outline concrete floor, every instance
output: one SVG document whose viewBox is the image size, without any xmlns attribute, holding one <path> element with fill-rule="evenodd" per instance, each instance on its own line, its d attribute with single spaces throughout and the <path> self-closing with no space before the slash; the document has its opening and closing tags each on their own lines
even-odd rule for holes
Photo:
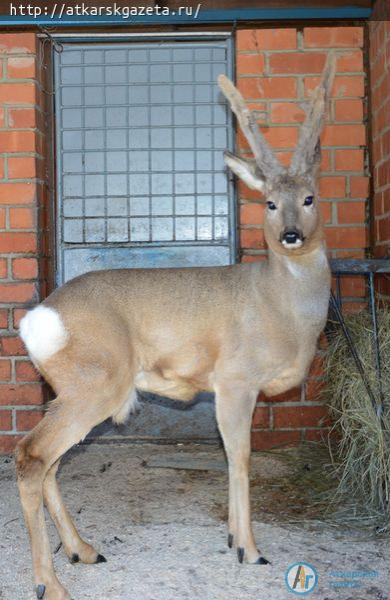
<svg viewBox="0 0 390 600">
<path fill-rule="evenodd" d="M 65 500 L 82 535 L 106 556 L 108 563 L 89 566 L 80 564 L 70 565 L 61 548 L 55 555 L 55 565 L 59 578 L 71 593 L 73 599 L 148 600 L 225 600 L 229 599 L 278 600 L 297 597 L 287 590 L 284 579 L 286 570 L 293 563 L 303 561 L 314 565 L 319 575 L 318 587 L 308 596 L 322 600 L 390 600 L 389 575 L 390 563 L 386 541 L 364 540 L 360 535 L 305 520 L 308 506 L 279 483 L 294 475 L 286 462 L 268 453 L 254 455 L 252 467 L 252 487 L 254 531 L 260 548 L 272 564 L 265 566 L 239 565 L 234 551 L 226 548 L 227 476 L 222 450 L 214 446 L 181 445 L 177 446 L 147 445 L 93 445 L 74 449 L 64 460 L 59 479 Z M 34 599 L 28 541 L 17 496 L 13 459 L 0 457 L 0 600 Z M 334 577 L 334 571 L 374 571 L 379 573 L 373 577 Z M 53 525 L 48 523 L 53 550 L 58 546 L 58 537 Z M 358 588 L 334 588 L 336 581 L 358 583 Z"/>
</svg>

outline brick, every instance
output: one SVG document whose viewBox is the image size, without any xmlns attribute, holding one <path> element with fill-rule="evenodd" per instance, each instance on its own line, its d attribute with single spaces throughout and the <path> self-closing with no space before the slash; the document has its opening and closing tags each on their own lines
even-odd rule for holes
<svg viewBox="0 0 390 600">
<path fill-rule="evenodd" d="M 31 183 L 0 183 L 0 204 L 29 204 L 34 202 L 36 198 L 36 188 L 35 184 Z"/>
<path fill-rule="evenodd" d="M 354 176 L 350 178 L 350 194 L 351 198 L 366 198 L 369 193 L 369 177 L 362 177 Z"/>
<path fill-rule="evenodd" d="M 14 450 L 18 441 L 22 440 L 22 436 L 14 435 L 0 435 L 0 453 L 3 454 L 11 454 Z"/>
<path fill-rule="evenodd" d="M 270 71 L 271 74 L 297 74 L 322 73 L 326 59 L 326 53 L 306 52 L 299 52 L 293 53 L 280 53 L 272 54 L 269 59 Z"/>
<path fill-rule="evenodd" d="M 35 82 L 30 82 L 18 83 L 2 83 L 0 87 L 0 103 L 5 104 L 37 104 L 37 91 Z"/>
<path fill-rule="evenodd" d="M 378 229 L 378 241 L 381 242 L 390 241 L 390 220 L 388 216 L 387 217 L 377 220 Z"/>
<path fill-rule="evenodd" d="M 270 411 L 269 407 L 256 406 L 253 417 L 252 426 L 255 429 L 264 429 L 269 427 L 270 421 Z"/>
<path fill-rule="evenodd" d="M 0 107 L 0 127 L 4 127 L 5 125 L 5 113 L 4 108 Z"/>
<path fill-rule="evenodd" d="M 295 446 L 301 442 L 301 431 L 258 431 L 256 432 L 252 432 L 251 436 L 252 446 L 253 450 L 265 450 L 278 447 L 288 447 Z"/>
<path fill-rule="evenodd" d="M 364 276 L 346 276 L 341 278 L 340 284 L 341 286 L 341 294 L 343 298 L 348 297 L 365 297 L 366 293 L 366 280 Z"/>
<path fill-rule="evenodd" d="M 42 419 L 44 415 L 43 411 L 39 410 L 40 411 L 34 410 L 16 410 L 16 429 L 19 431 L 29 431 L 33 429 Z"/>
<path fill-rule="evenodd" d="M 321 161 L 320 170 L 323 172 L 330 171 L 332 170 L 331 165 L 331 152 L 332 151 L 328 150 L 321 149 Z"/>
<path fill-rule="evenodd" d="M 6 359 L 0 359 L 0 381 L 6 381 L 10 380 L 11 376 L 11 361 Z"/>
<path fill-rule="evenodd" d="M 243 225 L 262 225 L 264 218 L 264 206 L 256 203 L 249 203 L 241 205 L 240 210 L 240 223 Z"/>
<path fill-rule="evenodd" d="M 36 295 L 36 291 L 35 284 L 31 283 L 0 283 L 0 302 L 7 303 L 22 303 L 31 301 L 35 299 Z"/>
<path fill-rule="evenodd" d="M 258 254 L 259 255 L 255 255 L 243 254 L 243 255 L 240 262 L 244 263 L 248 263 L 259 262 L 267 258 L 266 257 L 266 256 Z"/>
<path fill-rule="evenodd" d="M 19 337 L 13 336 L 7 337 L 3 336 L 0 340 L 0 356 L 25 356 L 27 353 L 22 341 Z"/>
<path fill-rule="evenodd" d="M 285 127 L 281 126 L 279 127 L 262 127 L 261 131 L 269 144 L 275 148 L 295 148 L 298 140 L 298 127 L 287 126 Z M 249 145 L 244 135 L 239 130 L 238 137 L 238 145 L 240 149 L 246 151 L 249 149 Z"/>
<path fill-rule="evenodd" d="M 312 364 L 311 364 L 308 377 L 312 378 L 313 377 L 319 377 L 323 376 L 324 372 L 324 357 L 318 354 L 317 354 L 313 360 Z"/>
<path fill-rule="evenodd" d="M 19 327 L 20 320 L 24 317 L 27 312 L 27 309 L 15 308 L 13 311 L 13 325 L 15 329 L 18 329 Z"/>
<path fill-rule="evenodd" d="M 37 176 L 36 162 L 36 158 L 31 156 L 19 157 L 14 157 L 10 156 L 8 159 L 8 177 L 11 179 L 22 179 L 33 178 Z"/>
<path fill-rule="evenodd" d="M 317 406 L 298 406 L 294 407 L 278 406 L 273 407 L 274 429 L 312 427 L 321 426 L 328 417 L 328 411 L 326 406 L 319 405 Z"/>
<path fill-rule="evenodd" d="M 363 171 L 364 167 L 364 151 L 360 149 L 351 149 L 346 150 L 344 149 L 335 151 L 335 166 L 336 170 L 347 171 Z"/>
<path fill-rule="evenodd" d="M 305 120 L 305 113 L 303 109 L 298 106 L 298 104 L 291 102 L 287 103 L 272 103 L 270 114 L 272 123 L 299 123 Z"/>
<path fill-rule="evenodd" d="M 15 54 L 25 54 L 36 53 L 37 49 L 37 41 L 36 34 L 32 33 L 22 32 L 16 33 L 2 33 L 0 40 L 0 53 Z"/>
<path fill-rule="evenodd" d="M 364 223 L 366 218 L 366 205 L 365 201 L 361 201 L 357 202 L 351 202 L 339 203 L 337 206 L 337 213 L 338 223 L 342 224 L 349 223 L 349 224 L 356 223 Z"/>
<path fill-rule="evenodd" d="M 15 130 L 11 131 L 0 131 L 0 147 L 3 152 L 13 153 L 14 152 L 33 152 L 36 150 L 37 142 L 36 135 L 34 131 L 24 131 Z"/>
<path fill-rule="evenodd" d="M 297 387 L 280 394 L 270 397 L 266 396 L 262 392 L 259 396 L 258 401 L 268 401 L 272 403 L 287 402 L 299 402 L 301 399 L 301 387 Z"/>
<path fill-rule="evenodd" d="M 363 59 L 363 54 L 362 50 L 352 50 L 354 51 L 345 52 L 337 57 L 337 64 L 336 71 L 340 73 L 341 72 L 361 72 L 364 70 Z"/>
<path fill-rule="evenodd" d="M 30 361 L 22 360 L 17 360 L 15 363 L 16 381 L 31 382 L 40 381 L 40 376 L 38 372 Z"/>
<path fill-rule="evenodd" d="M 282 165 L 287 167 L 290 165 L 293 154 L 293 152 L 291 151 L 276 151 L 276 156 L 277 154 L 278 159 Z"/>
<path fill-rule="evenodd" d="M 35 252 L 37 248 L 37 242 L 36 233 L 8 232 L 3 232 L 0 236 L 0 252 L 5 253 L 20 252 L 27 253 L 31 252 Z"/>
<path fill-rule="evenodd" d="M 238 182 L 238 189 L 239 197 L 240 199 L 260 201 L 258 200 L 263 197 L 260 191 L 256 190 L 253 190 L 247 187 L 241 180 L 237 180 Z"/>
<path fill-rule="evenodd" d="M 12 260 L 12 271 L 14 279 L 36 279 L 38 272 L 38 263 L 36 258 L 17 258 Z"/>
<path fill-rule="evenodd" d="M 385 54 L 386 53 L 382 52 L 377 55 L 375 62 L 371 62 L 371 77 L 374 87 L 378 80 L 382 77 L 386 70 L 386 59 Z"/>
<path fill-rule="evenodd" d="M 2 279 L 7 278 L 8 270 L 8 266 L 6 258 L 0 258 L 0 279 Z"/>
<path fill-rule="evenodd" d="M 331 97 L 364 97 L 365 93 L 364 86 L 364 75 L 347 75 L 345 76 L 336 76 L 334 82 L 331 92 Z M 304 77 L 305 95 L 309 95 L 309 92 L 315 89 L 320 82 L 320 77 Z"/>
<path fill-rule="evenodd" d="M 240 247 L 245 248 L 265 248 L 264 233 L 262 229 L 240 229 Z"/>
<path fill-rule="evenodd" d="M 0 430 L 5 431 L 13 430 L 12 429 L 12 411 L 10 410 L 0 410 Z"/>
<path fill-rule="evenodd" d="M 335 101 L 335 117 L 336 121 L 346 122 L 350 122 L 354 121 L 361 122 L 363 119 L 363 104 L 362 100 L 358 99 L 341 99 Z"/>
<path fill-rule="evenodd" d="M 341 198 L 345 197 L 346 193 L 345 182 L 345 177 L 335 176 L 330 177 L 322 176 L 319 181 L 319 190 L 321 198 Z"/>
<path fill-rule="evenodd" d="M 8 328 L 8 309 L 5 308 L 1 308 L 0 311 L 0 329 L 4 329 Z"/>
<path fill-rule="evenodd" d="M 35 56 L 20 56 L 16 57 L 12 57 L 8 58 L 7 63 L 7 79 L 25 79 L 37 77 L 36 76 Z"/>
<path fill-rule="evenodd" d="M 238 75 L 241 76 L 244 74 L 248 74 L 259 75 L 263 73 L 264 69 L 264 55 L 255 53 L 257 54 L 238 54 L 236 58 L 236 67 Z"/>
<path fill-rule="evenodd" d="M 333 227 L 331 228 L 325 228 L 326 239 L 329 248 L 336 248 L 340 249 L 347 248 L 365 248 L 367 245 L 367 232 L 365 227 Z"/>
<path fill-rule="evenodd" d="M 262 132 L 264 136 L 270 145 L 274 147 L 285 148 L 295 148 L 298 140 L 298 127 L 270 127 L 268 128 L 262 128 Z"/>
<path fill-rule="evenodd" d="M 5 162 L 4 158 L 1 158 L 0 156 L 0 179 L 3 179 L 5 175 L 5 170 L 4 168 Z"/>
<path fill-rule="evenodd" d="M 304 440 L 309 441 L 317 441 L 327 443 L 329 438 L 330 430 L 329 428 L 323 428 L 319 429 L 306 429 L 304 433 Z M 334 437 L 333 433 L 332 435 L 332 439 Z"/>
<path fill-rule="evenodd" d="M 39 405 L 43 403 L 43 393 L 41 384 L 37 383 L 33 383 L 29 384 L 0 384 L 0 405 Z"/>
<path fill-rule="evenodd" d="M 237 30 L 237 48 L 238 52 L 243 51 L 270 50 L 284 50 L 295 49 L 297 46 L 297 34 L 296 29 L 290 28 L 282 29 L 272 28 L 268 29 L 262 28 L 263 29 Z"/>
<path fill-rule="evenodd" d="M 354 125 L 327 125 L 321 137 L 321 141 L 324 146 L 357 146 L 364 145 L 366 141 L 365 128 L 363 124 L 358 124 Z"/>
<path fill-rule="evenodd" d="M 238 78 L 237 86 L 245 98 L 250 98 L 255 99 L 259 98 L 274 99 L 295 98 L 297 95 L 297 86 L 296 79 L 291 77 L 264 77 L 260 78 L 248 77 L 246 78 Z"/>
<path fill-rule="evenodd" d="M 18 129 L 33 128 L 37 127 L 37 110 L 34 108 L 10 108 L 8 112 L 9 126 Z"/>
<path fill-rule="evenodd" d="M 356 47 L 363 47 L 364 40 L 363 33 L 363 27 L 308 27 L 304 29 L 303 41 L 306 48 L 316 48 L 320 47 L 329 48 Z"/>
<path fill-rule="evenodd" d="M 320 208 L 323 221 L 323 223 L 330 223 L 332 220 L 332 204 L 331 202 L 327 202 L 321 201 L 320 204 Z"/>
<path fill-rule="evenodd" d="M 35 226 L 35 210 L 32 208 L 10 208 L 9 212 L 10 224 L 11 229 L 33 229 Z"/>
<path fill-rule="evenodd" d="M 323 392 L 324 385 L 324 381 L 319 378 L 315 379 L 311 378 L 306 380 L 305 385 L 305 395 L 307 401 L 319 401 Z"/>
<path fill-rule="evenodd" d="M 361 302 L 354 300 L 352 300 L 347 302 L 347 301 L 343 303 L 343 312 L 346 314 L 358 314 L 363 311 L 367 311 L 368 307 L 367 302 Z"/>
</svg>

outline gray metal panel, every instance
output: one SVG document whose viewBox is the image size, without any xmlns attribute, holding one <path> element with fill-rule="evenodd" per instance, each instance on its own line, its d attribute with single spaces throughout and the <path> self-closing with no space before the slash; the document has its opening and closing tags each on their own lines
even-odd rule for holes
<svg viewBox="0 0 390 600">
<path fill-rule="evenodd" d="M 73 248 L 64 253 L 64 279 L 68 280 L 90 270 L 101 270 L 110 268 L 154 268 L 183 267 L 206 266 L 221 266 L 229 264 L 229 248 L 221 246 L 188 246 L 184 247 L 176 246 L 167 247 L 125 248 L 120 247 L 100 248 Z"/>
<path fill-rule="evenodd" d="M 64 44 L 62 53 L 56 56 L 57 165 L 58 197 L 57 239 L 59 244 L 58 284 L 84 270 L 100 268 L 229 264 L 235 260 L 235 205 L 233 189 L 223 165 L 223 149 L 234 146 L 230 114 L 215 83 L 218 73 L 232 74 L 231 39 L 209 41 L 109 44 Z"/>
</svg>

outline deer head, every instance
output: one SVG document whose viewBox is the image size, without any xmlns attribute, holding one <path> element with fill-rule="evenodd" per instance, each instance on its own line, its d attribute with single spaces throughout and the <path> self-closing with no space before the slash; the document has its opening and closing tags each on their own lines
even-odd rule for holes
<svg viewBox="0 0 390 600">
<path fill-rule="evenodd" d="M 264 226 L 266 239 L 269 247 L 276 252 L 283 254 L 303 254 L 312 250 L 323 237 L 318 201 L 317 180 L 321 157 L 320 136 L 323 127 L 327 102 L 333 82 L 335 70 L 335 57 L 329 54 L 319 86 L 315 90 L 310 101 L 306 107 L 306 118 L 301 127 L 298 144 L 288 169 L 282 166 L 260 131 L 255 118 L 247 106 L 241 94 L 224 74 L 218 77 L 219 86 L 229 103 L 248 142 L 255 160 L 246 160 L 226 151 L 224 155 L 226 164 L 247 186 L 263 193 L 268 207 L 266 213 Z"/>
</svg>

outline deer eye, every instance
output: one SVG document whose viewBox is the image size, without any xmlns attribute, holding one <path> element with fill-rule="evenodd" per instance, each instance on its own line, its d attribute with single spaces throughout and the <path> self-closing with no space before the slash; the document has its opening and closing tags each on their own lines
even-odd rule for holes
<svg viewBox="0 0 390 600">
<path fill-rule="evenodd" d="M 309 206 L 313 204 L 314 197 L 313 196 L 309 196 L 305 198 L 304 202 L 304 206 Z"/>
<path fill-rule="evenodd" d="M 276 210 L 277 208 L 277 207 L 274 202 L 268 201 L 267 204 L 269 209 L 272 210 Z"/>
</svg>

